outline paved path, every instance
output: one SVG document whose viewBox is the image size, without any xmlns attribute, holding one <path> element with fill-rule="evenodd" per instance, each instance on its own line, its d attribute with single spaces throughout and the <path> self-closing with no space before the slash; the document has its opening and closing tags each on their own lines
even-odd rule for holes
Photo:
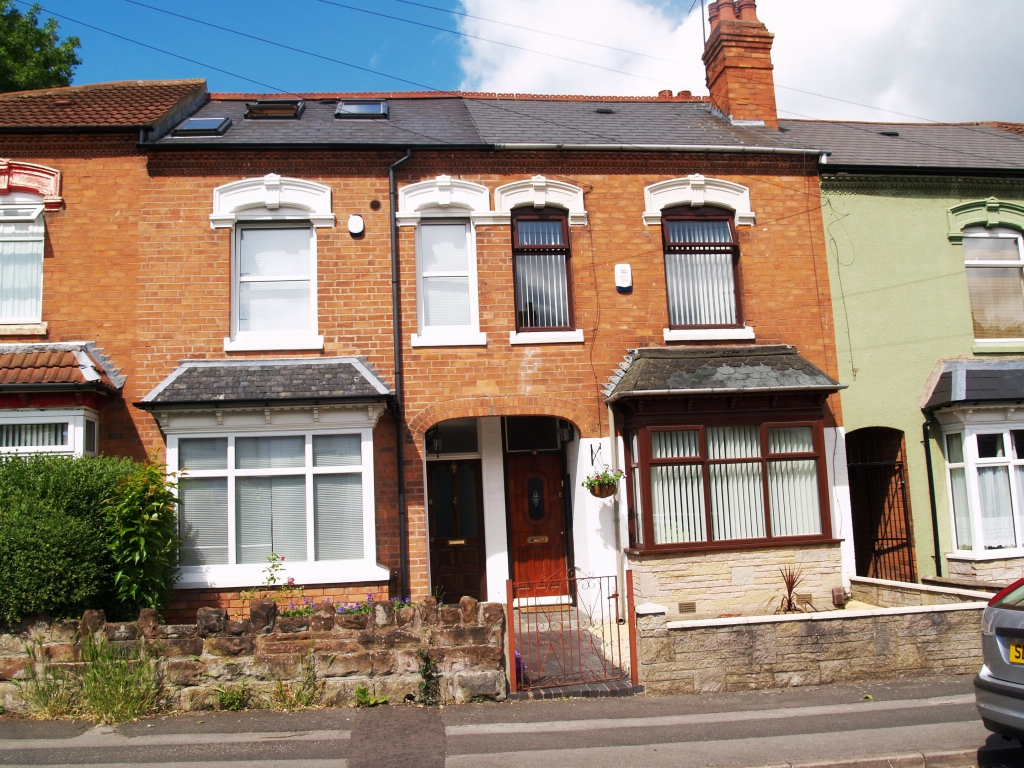
<svg viewBox="0 0 1024 768">
<path fill-rule="evenodd" d="M 112 728 L 95 728 L 85 723 L 50 723 L 0 718 L 0 765 L 100 766 L 158 765 L 185 768 L 493 768 L 539 766 L 546 768 L 669 768 L 781 766 L 856 760 L 856 768 L 952 768 L 969 765 L 1024 766 L 1024 750 L 988 733 L 977 718 L 970 677 L 951 677 L 883 684 L 827 686 L 776 691 L 669 697 L 512 702 L 439 708 L 400 706 L 360 710 L 338 709 L 289 714 L 262 712 L 168 716 Z"/>
</svg>

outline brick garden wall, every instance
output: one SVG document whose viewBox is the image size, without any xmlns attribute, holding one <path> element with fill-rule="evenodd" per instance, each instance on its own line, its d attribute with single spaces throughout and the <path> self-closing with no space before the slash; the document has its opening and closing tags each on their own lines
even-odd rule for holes
<svg viewBox="0 0 1024 768">
<path fill-rule="evenodd" d="M 175 710 L 209 709 L 217 707 L 217 688 L 230 689 L 245 683 L 259 700 L 268 701 L 279 684 L 293 686 L 304 676 L 304 666 L 313 663 L 318 684 L 322 686 L 318 703 L 339 706 L 352 704 L 357 685 L 396 704 L 418 694 L 420 679 L 418 649 L 426 650 L 439 667 L 442 697 L 459 702 L 481 699 L 503 700 L 506 694 L 505 615 L 501 604 L 481 603 L 467 597 L 458 605 L 438 606 L 432 597 L 395 612 L 389 604 L 378 604 L 371 614 L 337 614 L 332 604 L 320 602 L 311 618 L 279 618 L 273 601 L 256 601 L 245 620 L 231 620 L 222 609 L 203 608 L 191 624 L 163 625 L 154 611 L 143 611 L 137 622 L 106 622 L 101 611 L 87 611 L 81 622 L 33 622 L 0 636 L 0 703 L 8 712 L 26 712 L 16 681 L 24 678 L 27 661 L 24 645 L 41 641 L 41 651 L 54 664 L 75 670 L 85 632 L 124 645 L 143 641 L 156 655 L 165 708 Z"/>
<path fill-rule="evenodd" d="M 540 173 L 584 188 L 589 224 L 571 228 L 576 326 L 584 330 L 585 344 L 510 346 L 507 333 L 515 328 L 509 226 L 481 226 L 476 229 L 481 330 L 488 334 L 488 347 L 411 349 L 407 341 L 416 328 L 414 227 L 400 228 L 402 310 L 407 412 L 406 452 L 411 592 L 417 598 L 428 592 L 427 533 L 420 448 L 423 434 L 436 421 L 461 416 L 528 414 L 560 416 L 574 422 L 583 437 L 600 437 L 608 431 L 602 387 L 629 347 L 662 344 L 667 312 L 660 228 L 642 224 L 644 185 L 697 172 L 749 186 L 758 225 L 739 229 L 744 320 L 756 330 L 757 343 L 787 343 L 834 376 L 836 361 L 816 162 L 801 157 L 646 153 L 464 152 L 417 152 L 399 172 L 400 187 L 445 173 L 493 188 Z M 44 319 L 51 325 L 48 340 L 94 339 L 128 377 L 122 399 L 113 398 L 101 416 L 99 450 L 139 457 L 164 445 L 154 418 L 132 406 L 186 359 L 315 356 L 320 353 L 224 353 L 230 314 L 230 231 L 209 228 L 213 188 L 232 181 L 273 172 L 330 185 L 337 226 L 317 229 L 319 322 L 327 356 L 365 354 L 387 382 L 393 382 L 387 168 L 401 152 L 156 152 L 147 159 L 130 138 L 4 136 L 0 154 L 53 167 L 64 173 L 65 212 L 47 216 L 47 257 L 44 270 Z M 377 430 L 379 561 L 394 571 L 398 563 L 392 430 L 383 419 Z M 615 292 L 612 266 L 630 262 L 635 285 L 631 295 Z M 352 238 L 343 223 L 353 212 L 365 217 L 366 234 Z M 841 423 L 837 396 L 829 399 L 826 427 Z M 231 595 L 184 601 L 230 604 Z M 374 199 L 384 203 L 378 212 L 369 207 Z"/>
</svg>

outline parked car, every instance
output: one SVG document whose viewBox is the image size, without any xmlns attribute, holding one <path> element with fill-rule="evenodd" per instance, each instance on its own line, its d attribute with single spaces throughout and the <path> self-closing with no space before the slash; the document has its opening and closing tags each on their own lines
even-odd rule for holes
<svg viewBox="0 0 1024 768">
<path fill-rule="evenodd" d="M 1024 740 L 1024 578 L 1015 582 L 993 596 L 983 614 L 982 631 L 983 667 L 974 680 L 977 707 L 986 728 L 1007 738 Z"/>
</svg>

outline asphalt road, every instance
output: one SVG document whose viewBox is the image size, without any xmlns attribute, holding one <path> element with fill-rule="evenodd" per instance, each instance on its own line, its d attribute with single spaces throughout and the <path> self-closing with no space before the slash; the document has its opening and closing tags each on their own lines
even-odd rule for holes
<svg viewBox="0 0 1024 768">
<path fill-rule="evenodd" d="M 0 766 L 23 765 L 80 766 L 121 766 L 153 764 L 183 768 L 380 768 L 495 768 L 533 766 L 548 768 L 689 768 L 699 766 L 747 767 L 837 761 L 899 754 L 901 766 L 942 763 L 921 754 L 970 751 L 970 763 L 945 760 L 944 765 L 1024 765 L 1024 750 L 985 731 L 974 708 L 971 677 L 949 677 L 881 684 L 843 685 L 770 691 L 689 696 L 518 702 L 428 708 L 411 706 L 324 710 L 288 714 L 267 712 L 211 713 L 159 717 L 114 728 L 97 728 L 82 722 L 47 723 L 0 717 Z"/>
</svg>

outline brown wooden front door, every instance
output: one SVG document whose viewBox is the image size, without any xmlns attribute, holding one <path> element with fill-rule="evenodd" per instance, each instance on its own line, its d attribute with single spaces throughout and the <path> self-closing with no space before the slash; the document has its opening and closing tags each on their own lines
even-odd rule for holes
<svg viewBox="0 0 1024 768">
<path fill-rule="evenodd" d="M 518 582 L 535 582 L 552 580 L 550 587 L 543 592 L 530 591 L 533 594 L 565 595 L 568 587 L 559 585 L 565 581 L 567 568 L 565 521 L 563 498 L 561 457 L 557 454 L 509 455 L 508 470 L 513 579 Z"/>
<path fill-rule="evenodd" d="M 483 601 L 486 596 L 486 582 L 481 471 L 481 462 L 477 460 L 429 461 L 427 465 L 430 549 L 432 586 L 440 591 L 440 598 L 447 603 L 456 603 L 464 595 Z"/>
</svg>

